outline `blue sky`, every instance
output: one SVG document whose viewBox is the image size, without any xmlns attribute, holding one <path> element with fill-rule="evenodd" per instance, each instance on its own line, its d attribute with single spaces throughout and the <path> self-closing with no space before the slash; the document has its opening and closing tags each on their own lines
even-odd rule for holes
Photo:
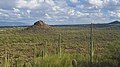
<svg viewBox="0 0 120 67">
<path fill-rule="evenodd" d="M 36 21 L 40 19 L 44 20 L 47 24 L 53 24 L 51 25 L 58 24 L 82 24 L 91 23 L 93 19 L 94 21 L 94 23 L 107 23 L 115 20 L 119 20 L 120 18 L 120 0 L 0 0 L 0 21 L 7 22 L 23 22 L 28 24 L 32 24 Z"/>
</svg>

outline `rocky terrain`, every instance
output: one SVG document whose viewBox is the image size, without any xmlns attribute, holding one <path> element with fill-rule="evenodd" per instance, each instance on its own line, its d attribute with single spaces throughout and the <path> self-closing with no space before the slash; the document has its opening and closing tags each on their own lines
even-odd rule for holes
<svg viewBox="0 0 120 67">
<path fill-rule="evenodd" d="M 44 32 L 52 30 L 51 29 L 51 27 L 43 21 L 41 20 L 39 20 L 35 22 L 34 25 L 30 26 L 26 29 L 25 30 L 25 31 L 34 32 Z"/>
</svg>

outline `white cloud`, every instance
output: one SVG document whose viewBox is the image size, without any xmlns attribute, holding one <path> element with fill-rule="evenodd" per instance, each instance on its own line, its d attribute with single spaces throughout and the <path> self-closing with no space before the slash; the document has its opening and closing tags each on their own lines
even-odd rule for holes
<svg viewBox="0 0 120 67">
<path fill-rule="evenodd" d="M 11 17 L 7 14 L 2 14 L 2 16 L 7 17 Z"/>
<path fill-rule="evenodd" d="M 80 0 L 70 0 L 71 2 L 76 3 Z"/>
<path fill-rule="evenodd" d="M 51 19 L 50 14 L 49 16 L 46 12 L 45 16 L 47 16 L 44 18 Z"/>
<path fill-rule="evenodd" d="M 115 10 L 117 11 L 108 11 L 109 15 L 112 17 L 117 17 L 115 18 L 119 17 L 120 19 L 120 10 Z"/>
<path fill-rule="evenodd" d="M 68 12 L 69 15 L 74 15 L 75 14 L 75 10 L 71 10 L 69 11 Z"/>
<path fill-rule="evenodd" d="M 27 10 L 27 13 L 30 14 L 31 10 Z"/>
<path fill-rule="evenodd" d="M 14 14 L 14 16 L 18 18 L 22 18 L 21 15 L 22 14 Z"/>
<path fill-rule="evenodd" d="M 20 12 L 20 10 L 16 8 L 13 8 L 14 12 Z"/>
<path fill-rule="evenodd" d="M 60 9 L 60 7 L 58 6 L 53 6 L 52 10 L 53 9 L 55 11 L 61 10 Z"/>
<path fill-rule="evenodd" d="M 109 0 L 102 0 L 103 2 L 103 4 L 107 4 L 111 1 Z"/>
<path fill-rule="evenodd" d="M 120 10 L 119 12 L 120 6 L 119 8 L 120 4 L 120 1 L 118 0 L 2 0 L 4 1 L 0 1 L 0 20 L 3 19 L 12 20 L 17 21 L 17 20 L 26 22 L 32 20 L 30 21 L 34 21 L 40 19 L 40 18 L 46 20 L 44 21 L 49 21 L 53 22 L 60 21 L 69 21 L 74 20 L 74 23 L 76 20 L 76 22 L 81 20 L 81 21 L 85 21 L 87 19 L 83 20 L 82 20 L 84 18 L 99 19 L 101 20 L 101 18 L 108 19 L 110 15 L 112 17 L 111 19 L 115 18 L 119 18 L 120 16 Z M 82 19 L 80 19 L 81 17 Z M 109 16 L 106 16 L 107 15 Z"/>
<path fill-rule="evenodd" d="M 16 4 L 18 8 L 25 8 L 32 9 L 36 9 L 41 7 L 41 5 L 42 5 L 46 6 L 44 5 L 45 3 L 48 4 L 52 6 L 55 5 L 54 1 L 52 0 L 26 0 L 28 1 L 24 0 L 18 0 L 17 4 Z"/>
<path fill-rule="evenodd" d="M 45 2 L 51 5 L 55 5 L 54 1 L 52 0 L 45 0 Z"/>
<path fill-rule="evenodd" d="M 102 0 L 89 0 L 89 3 L 94 5 L 101 6 L 102 6 L 103 2 Z"/>
<path fill-rule="evenodd" d="M 113 4 L 117 5 L 118 4 L 120 3 L 120 0 L 112 0 Z"/>
<path fill-rule="evenodd" d="M 18 8 L 26 8 L 33 9 L 39 6 L 40 6 L 40 5 L 37 0 L 32 0 L 28 1 L 24 0 L 18 0 L 17 5 Z"/>
<path fill-rule="evenodd" d="M 82 17 L 86 15 L 85 14 L 78 11 L 77 10 L 76 14 L 78 17 Z"/>
</svg>

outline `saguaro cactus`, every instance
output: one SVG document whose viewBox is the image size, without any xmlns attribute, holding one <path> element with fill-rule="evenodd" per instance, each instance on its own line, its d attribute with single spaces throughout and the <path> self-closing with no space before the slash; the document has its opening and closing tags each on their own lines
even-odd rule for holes
<svg viewBox="0 0 120 67">
<path fill-rule="evenodd" d="M 59 39 L 58 43 L 59 51 L 59 55 L 61 58 L 61 34 L 59 34 Z"/>
<path fill-rule="evenodd" d="M 45 44 L 43 44 L 42 56 L 44 58 L 46 56 L 47 52 L 47 41 L 45 41 Z"/>
<path fill-rule="evenodd" d="M 93 48 L 93 23 L 91 23 L 90 36 L 90 55 L 89 53 L 90 57 L 90 67 L 92 67 L 93 61 L 93 57 L 94 53 Z"/>
<path fill-rule="evenodd" d="M 7 58 L 7 50 L 5 45 L 5 67 L 8 67 L 7 62 L 8 61 Z"/>
<path fill-rule="evenodd" d="M 34 49 L 33 53 L 34 51 L 33 55 L 34 53 L 33 60 L 33 67 L 35 67 L 36 61 L 35 62 L 36 58 L 36 53 L 37 49 L 36 48 L 36 44 L 34 44 L 34 48 L 33 51 Z"/>
</svg>

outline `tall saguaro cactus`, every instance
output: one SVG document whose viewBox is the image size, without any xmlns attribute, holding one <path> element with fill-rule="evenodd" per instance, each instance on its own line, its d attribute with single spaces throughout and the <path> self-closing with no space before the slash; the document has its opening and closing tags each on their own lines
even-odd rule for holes
<svg viewBox="0 0 120 67">
<path fill-rule="evenodd" d="M 61 34 L 59 34 L 59 39 L 58 43 L 59 51 L 59 55 L 61 58 Z"/>
<path fill-rule="evenodd" d="M 45 41 L 45 44 L 43 48 L 45 49 L 43 49 L 44 51 L 44 57 L 46 57 L 47 53 L 47 41 Z"/>
<path fill-rule="evenodd" d="M 89 53 L 90 57 L 90 67 L 92 67 L 93 61 L 94 50 L 93 49 L 93 23 L 91 23 L 90 36 L 90 55 Z"/>
<path fill-rule="evenodd" d="M 36 48 L 36 44 L 34 44 L 34 48 L 33 51 L 34 49 L 33 53 L 34 51 L 33 55 L 34 53 L 33 60 L 33 67 L 35 67 L 36 61 L 35 62 L 36 58 L 36 53 L 37 49 Z"/>
<path fill-rule="evenodd" d="M 6 36 L 6 41 L 4 45 L 5 55 L 5 61 L 4 59 L 5 63 L 4 61 L 5 66 L 3 67 L 8 67 L 8 48 L 7 50 L 9 38 Z"/>
<path fill-rule="evenodd" d="M 8 59 L 7 54 L 6 44 L 4 50 L 5 48 L 5 67 L 8 67 L 8 63 L 7 65 L 8 61 L 7 63 L 8 60 L 7 57 Z"/>
</svg>

